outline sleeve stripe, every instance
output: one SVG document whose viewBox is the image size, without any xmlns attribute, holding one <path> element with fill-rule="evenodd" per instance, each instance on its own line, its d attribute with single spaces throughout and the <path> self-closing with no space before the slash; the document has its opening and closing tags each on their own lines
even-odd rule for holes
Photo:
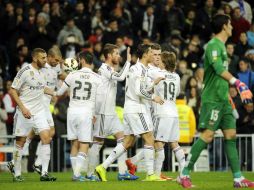
<svg viewBox="0 0 254 190">
<path fill-rule="evenodd" d="M 65 80 L 64 82 L 69 88 L 70 86 Z"/>
<path fill-rule="evenodd" d="M 30 69 L 29 65 L 27 65 L 27 66 L 20 70 L 17 75 L 16 78 L 20 79 L 22 75 L 25 71 Z"/>
<path fill-rule="evenodd" d="M 124 71 L 128 63 L 127 64 L 127 60 L 124 66 L 119 73 L 115 72 L 114 71 L 111 75 L 111 80 L 112 78 L 112 76 L 119 77 L 120 78 Z"/>
<path fill-rule="evenodd" d="M 152 98 L 152 94 L 148 92 L 145 90 L 144 89 L 142 83 L 140 83 L 140 91 L 142 95 L 146 97 L 151 99 Z"/>
</svg>

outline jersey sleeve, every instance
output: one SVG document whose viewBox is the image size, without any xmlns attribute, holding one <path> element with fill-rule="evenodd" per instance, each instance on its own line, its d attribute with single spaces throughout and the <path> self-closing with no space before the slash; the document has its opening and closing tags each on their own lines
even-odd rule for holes
<svg viewBox="0 0 254 190">
<path fill-rule="evenodd" d="M 66 91 L 69 87 L 70 89 L 72 74 L 71 76 L 71 72 L 66 78 L 62 84 L 60 88 L 57 92 L 56 95 L 59 96 L 63 95 Z"/>
<path fill-rule="evenodd" d="M 223 66 L 222 55 L 221 56 L 221 51 L 217 45 L 215 44 L 211 44 L 207 49 L 206 53 L 210 64 L 212 64 L 212 66 L 215 71 L 217 75 L 219 75 L 226 70 Z"/>
<path fill-rule="evenodd" d="M 152 100 L 152 93 L 148 92 L 147 90 L 147 86 L 146 82 L 145 77 L 140 75 L 139 71 L 137 71 L 131 74 L 133 74 L 133 77 L 135 81 L 135 93 L 139 96 L 146 99 L 151 100 Z"/>
<path fill-rule="evenodd" d="M 112 69 L 108 67 L 110 66 L 103 67 L 99 69 L 101 70 L 99 70 L 101 74 L 102 75 L 111 80 L 115 80 L 120 81 L 126 80 L 125 79 L 130 67 L 130 62 L 126 61 L 125 65 L 124 66 L 121 70 L 120 72 L 116 72 L 111 70 Z"/>
<path fill-rule="evenodd" d="M 11 87 L 17 90 L 20 90 L 21 87 L 26 81 L 27 76 L 26 78 L 27 72 L 26 72 L 29 68 L 30 67 L 26 67 L 20 70 L 19 71 L 14 79 L 14 80 Z"/>
<path fill-rule="evenodd" d="M 176 85 L 177 85 L 176 98 L 180 93 L 181 90 L 180 85 L 181 87 L 180 82 L 180 78 L 178 74 L 177 76 Z"/>
</svg>

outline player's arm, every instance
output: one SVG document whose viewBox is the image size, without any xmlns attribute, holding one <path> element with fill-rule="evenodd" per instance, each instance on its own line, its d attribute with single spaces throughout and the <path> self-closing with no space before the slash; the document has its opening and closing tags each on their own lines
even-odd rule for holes
<svg viewBox="0 0 254 190">
<path fill-rule="evenodd" d="M 30 119 L 32 115 L 31 115 L 30 111 L 26 108 L 20 99 L 18 93 L 17 89 L 16 89 L 12 87 L 10 90 L 10 94 L 13 98 L 16 103 L 20 109 L 25 118 Z"/>
<path fill-rule="evenodd" d="M 212 66 L 217 74 L 227 81 L 232 85 L 234 85 L 237 89 L 241 97 L 242 102 L 245 104 L 253 103 L 252 102 L 252 94 L 247 85 L 234 77 L 233 76 L 231 73 L 226 70 L 223 66 L 222 59 L 219 49 L 214 45 L 210 47 L 209 48 L 207 51 L 207 55 L 212 64 Z"/>
<path fill-rule="evenodd" d="M 10 96 L 11 95 L 18 106 L 20 110 L 25 118 L 30 119 L 32 115 L 31 115 L 30 111 L 26 108 L 22 102 L 19 97 L 19 91 L 22 86 L 26 81 L 26 74 L 28 69 L 26 68 L 22 68 L 17 74 L 11 86 L 10 92 Z"/>
<path fill-rule="evenodd" d="M 147 90 L 145 86 L 146 86 L 143 78 L 141 77 L 136 77 L 135 84 L 135 93 L 140 97 L 144 98 L 148 100 L 151 100 L 157 103 L 162 104 L 165 102 L 158 96 L 148 91 Z"/>
<path fill-rule="evenodd" d="M 221 77 L 228 81 L 231 85 L 233 85 L 237 88 L 238 92 L 240 95 L 241 99 L 244 104 L 252 104 L 252 98 L 253 96 L 247 85 L 239 80 L 232 76 L 232 74 L 227 71 L 225 71 L 221 73 Z"/>
</svg>

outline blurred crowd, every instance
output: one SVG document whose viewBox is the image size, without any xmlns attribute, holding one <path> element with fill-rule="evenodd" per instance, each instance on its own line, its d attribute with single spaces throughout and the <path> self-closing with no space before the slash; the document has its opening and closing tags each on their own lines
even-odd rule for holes
<svg viewBox="0 0 254 190">
<path fill-rule="evenodd" d="M 233 34 L 226 44 L 226 48 L 229 60 L 229 71 L 236 77 L 247 84 L 254 93 L 254 27 L 251 1 L 239 0 L 186 0 L 85 0 L 81 1 L 75 0 L 0 0 L 0 91 L 1 97 L 0 102 L 1 106 L 0 113 L 1 120 L 0 127 L 6 126 L 8 135 L 12 133 L 13 116 L 15 109 L 15 104 L 8 92 L 12 81 L 18 71 L 24 63 L 31 62 L 30 51 L 37 46 L 46 50 L 54 46 L 60 47 L 64 58 L 74 57 L 77 52 L 84 50 L 93 52 L 95 56 L 95 69 L 99 68 L 103 60 L 102 51 L 104 43 L 112 43 L 118 45 L 124 62 L 127 46 L 131 46 L 132 54 L 132 62 L 136 61 L 135 51 L 137 44 L 155 42 L 160 44 L 163 50 L 173 51 L 177 54 L 178 62 L 176 72 L 181 76 L 181 92 L 185 95 L 187 104 L 193 108 L 197 121 L 199 116 L 200 100 L 204 72 L 203 65 L 203 55 L 206 44 L 213 34 L 210 22 L 213 16 L 218 13 L 230 15 L 233 28 Z M 241 105 L 240 99 L 235 88 L 231 87 L 230 94 L 235 103 L 239 118 L 237 124 L 239 133 L 254 133 L 254 113 Z M 117 105 L 122 106 L 124 101 L 124 83 L 118 83 Z M 56 111 L 55 116 L 60 118 L 60 122 L 66 118 L 58 115 L 64 113 Z"/>
</svg>

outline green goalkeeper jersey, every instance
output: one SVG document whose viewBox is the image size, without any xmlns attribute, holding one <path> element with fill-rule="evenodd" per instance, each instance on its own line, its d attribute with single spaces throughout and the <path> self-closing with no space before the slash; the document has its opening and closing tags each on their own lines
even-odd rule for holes
<svg viewBox="0 0 254 190">
<path fill-rule="evenodd" d="M 203 89 L 201 99 L 202 97 L 202 102 L 221 102 L 228 101 L 228 96 L 229 86 L 227 81 L 220 76 L 223 71 L 228 70 L 228 59 L 226 50 L 225 45 L 223 42 L 216 38 L 213 38 L 208 42 L 207 47 L 205 51 L 204 72 L 204 87 Z"/>
</svg>

